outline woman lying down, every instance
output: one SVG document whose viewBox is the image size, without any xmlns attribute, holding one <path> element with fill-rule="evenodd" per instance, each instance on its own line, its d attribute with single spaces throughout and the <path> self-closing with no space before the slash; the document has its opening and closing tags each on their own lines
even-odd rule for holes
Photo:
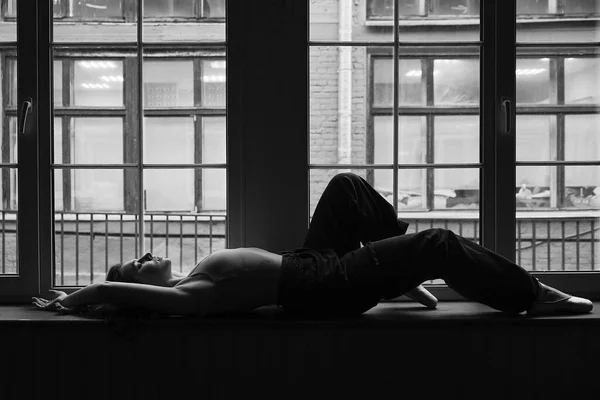
<svg viewBox="0 0 600 400">
<path fill-rule="evenodd" d="M 32 302 L 41 309 L 74 312 L 82 307 L 105 304 L 124 309 L 142 310 L 168 315 L 198 316 L 202 317 L 230 313 L 249 312 L 261 306 L 277 305 L 287 312 L 307 316 L 357 316 L 372 308 L 381 301 L 405 295 L 432 309 L 436 308 L 438 300 L 421 285 L 426 280 L 440 279 L 464 297 L 510 314 L 544 315 L 590 313 L 593 307 L 592 301 L 564 293 L 543 283 L 513 262 L 446 229 L 430 229 L 406 235 L 408 223 L 398 219 L 392 206 L 362 178 L 349 172 L 335 176 L 327 186 L 316 208 L 302 248 L 279 254 L 256 248 L 238 248 L 218 251 L 205 258 L 187 275 L 172 271 L 171 260 L 150 254 L 110 268 L 105 282 L 92 284 L 69 294 L 54 290 L 50 299 L 34 297 Z"/>
</svg>

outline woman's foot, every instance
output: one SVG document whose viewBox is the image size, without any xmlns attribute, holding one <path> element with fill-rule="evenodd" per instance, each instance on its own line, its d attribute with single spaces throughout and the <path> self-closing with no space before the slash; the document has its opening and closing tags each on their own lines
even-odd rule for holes
<svg viewBox="0 0 600 400">
<path fill-rule="evenodd" d="M 527 310 L 527 314 L 532 316 L 539 315 L 579 314 L 583 314 L 591 312 L 593 308 L 593 304 L 590 300 L 583 298 L 569 295 L 549 286 L 539 282 L 540 286 L 540 292 L 536 300 L 530 309 Z"/>
</svg>

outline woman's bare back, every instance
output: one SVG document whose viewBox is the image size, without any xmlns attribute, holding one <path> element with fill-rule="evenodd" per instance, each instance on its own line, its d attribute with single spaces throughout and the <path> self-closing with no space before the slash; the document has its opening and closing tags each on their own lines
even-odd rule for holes
<svg viewBox="0 0 600 400">
<path fill-rule="evenodd" d="M 210 305 L 203 305 L 209 307 L 213 313 L 217 313 L 241 311 L 249 311 L 261 306 L 275 304 L 277 300 L 281 270 L 282 256 L 257 248 L 237 248 L 217 251 L 199 262 L 191 272 L 175 286 L 193 292 L 195 288 L 201 288 L 205 291 L 209 290 L 213 293 Z"/>
</svg>

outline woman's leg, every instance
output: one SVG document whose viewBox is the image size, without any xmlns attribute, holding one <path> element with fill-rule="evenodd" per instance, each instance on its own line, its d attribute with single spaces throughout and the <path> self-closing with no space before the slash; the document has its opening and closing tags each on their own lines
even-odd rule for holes
<svg viewBox="0 0 600 400">
<path fill-rule="evenodd" d="M 303 247 L 315 249 L 333 249 L 339 257 L 351 251 L 358 249 L 362 243 L 379 240 L 405 234 L 408 224 L 398 221 L 396 213 L 391 205 L 372 187 L 363 178 L 351 173 L 341 173 L 332 178 L 322 195 L 317 205 Z"/>
<path fill-rule="evenodd" d="M 427 280 L 442 278 L 452 288 L 466 298 L 506 312 L 517 313 L 527 310 L 534 303 L 540 290 L 538 281 L 524 269 L 505 258 L 465 238 L 455 235 L 452 231 L 441 229 L 430 229 L 417 233 L 393 237 L 374 242 L 369 247 L 354 251 L 344 256 L 341 261 L 345 264 L 349 281 L 358 284 L 362 283 L 371 286 L 380 286 L 383 299 L 397 297 Z M 374 267 L 380 272 L 376 277 L 371 272 Z M 375 258 L 374 264 L 369 260 Z"/>
</svg>

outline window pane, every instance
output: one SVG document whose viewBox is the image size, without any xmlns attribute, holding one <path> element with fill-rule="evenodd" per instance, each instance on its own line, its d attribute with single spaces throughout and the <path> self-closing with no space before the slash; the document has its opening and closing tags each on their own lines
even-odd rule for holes
<svg viewBox="0 0 600 400">
<path fill-rule="evenodd" d="M 74 62 L 73 99 L 73 105 L 79 106 L 102 107 L 114 107 L 123 106 L 123 65 L 122 61 L 112 60 L 93 59 L 95 60 L 82 60 Z"/>
<path fill-rule="evenodd" d="M 434 101 L 436 105 L 479 104 L 479 60 L 467 59 L 439 59 L 434 61 Z"/>
<path fill-rule="evenodd" d="M 225 107 L 226 103 L 226 64 L 225 60 L 218 60 L 206 60 L 202 61 L 202 69 L 203 73 L 202 78 L 202 106 L 209 107 Z"/>
<path fill-rule="evenodd" d="M 202 163 L 208 164 L 215 163 L 226 163 L 226 117 L 204 117 L 202 120 Z"/>
<path fill-rule="evenodd" d="M 194 199 L 195 193 L 195 169 L 144 169 L 144 187 L 145 211 L 178 211 L 193 212 L 195 209 Z"/>
<path fill-rule="evenodd" d="M 517 0 L 517 15 L 538 14 L 548 14 L 549 10 L 548 0 Z"/>
<path fill-rule="evenodd" d="M 600 63 L 598 58 L 565 58 L 565 103 L 570 104 L 596 104 L 600 103 Z"/>
<path fill-rule="evenodd" d="M 226 210 L 227 197 L 226 196 L 226 169 L 202 169 L 201 182 L 201 207 L 198 207 L 199 211 L 211 211 L 220 212 Z"/>
<path fill-rule="evenodd" d="M 516 64 L 516 98 L 517 104 L 541 104 L 556 103 L 556 99 L 551 97 L 552 89 L 551 91 L 550 70 L 550 61 L 547 57 L 540 59 L 517 59 Z"/>
<path fill-rule="evenodd" d="M 55 107 L 59 107 L 63 105 L 63 86 L 62 88 L 63 80 L 62 78 L 63 72 L 62 68 L 63 64 L 62 60 L 58 61 L 55 60 L 53 63 L 53 96 L 54 96 L 53 103 Z"/>
<path fill-rule="evenodd" d="M 367 0 L 367 10 L 369 18 L 380 19 L 393 19 L 394 13 L 394 0 Z M 399 0 L 399 13 L 400 17 L 421 15 L 424 13 L 423 0 Z"/>
<path fill-rule="evenodd" d="M 600 13 L 600 3 L 596 0 L 565 0 L 565 14 L 596 14 Z"/>
<path fill-rule="evenodd" d="M 194 0 L 144 0 L 144 17 L 176 17 L 191 18 L 195 17 L 194 8 Z"/>
<path fill-rule="evenodd" d="M 479 16 L 480 10 L 480 5 L 479 0 L 433 0 L 433 6 L 432 10 L 431 15 L 441 15 L 474 16 Z"/>
<path fill-rule="evenodd" d="M 124 211 L 124 200 L 123 193 L 124 175 L 122 170 L 94 169 L 75 169 L 69 171 L 71 178 L 71 186 L 72 194 L 71 203 L 74 211 L 81 212 L 101 212 Z M 63 178 L 67 175 L 67 170 L 63 170 Z M 55 176 L 55 182 L 60 182 L 58 181 Z"/>
<path fill-rule="evenodd" d="M 203 6 L 203 13 L 202 18 L 226 18 L 226 0 L 205 0 L 202 2 Z"/>
<path fill-rule="evenodd" d="M 398 80 L 399 86 L 399 105 L 425 105 L 425 98 L 423 88 L 422 69 L 420 60 L 410 59 L 399 59 L 399 66 Z M 373 96 L 373 106 L 378 107 L 393 107 L 393 60 L 380 58 L 373 61 L 373 77 L 374 81 Z"/>
<path fill-rule="evenodd" d="M 517 210 L 524 210 L 540 208 L 556 207 L 556 202 L 551 199 L 552 193 L 556 191 L 555 185 L 556 177 L 556 168 L 541 166 L 516 167 L 516 184 L 515 193 Z"/>
<path fill-rule="evenodd" d="M 8 100 L 7 105 L 12 107 L 16 107 L 17 103 L 17 60 L 14 58 L 7 58 L 7 74 L 4 78 L 5 82 L 8 82 L 9 87 Z"/>
<path fill-rule="evenodd" d="M 123 19 L 122 0 L 81 0 L 73 2 L 68 2 L 71 8 L 70 12 L 70 16 L 77 19 L 103 20 L 108 19 Z"/>
<path fill-rule="evenodd" d="M 82 118 L 73 118 L 73 132 L 72 132 L 69 145 L 71 150 L 71 163 L 80 164 L 122 164 L 124 159 L 123 152 L 123 120 L 120 118 Z"/>
<path fill-rule="evenodd" d="M 181 164 L 194 163 L 195 144 L 194 143 L 194 120 L 190 117 L 167 117 L 163 118 L 155 117 L 144 119 L 144 163 L 171 164 Z"/>
<path fill-rule="evenodd" d="M 532 115 L 518 115 L 516 119 L 516 159 L 522 161 L 541 161 L 556 160 L 556 116 Z"/>
<path fill-rule="evenodd" d="M 367 49 L 364 47 L 310 46 L 310 85 L 309 89 L 310 109 L 310 163 L 332 163 L 336 164 L 365 163 L 368 157 L 366 145 L 367 141 L 367 98 L 366 93 L 367 59 Z M 341 62 L 345 67 L 340 67 Z"/>
<path fill-rule="evenodd" d="M 426 159 L 426 137 L 424 129 L 426 125 L 425 117 L 415 116 L 399 117 L 398 124 L 399 143 L 398 156 L 398 162 L 401 164 L 411 164 L 424 163 Z M 374 164 L 393 164 L 393 120 L 392 116 L 376 116 L 374 119 Z"/>
<path fill-rule="evenodd" d="M 564 207 L 569 208 L 594 209 L 600 209 L 600 167 L 596 166 L 567 166 L 565 169 L 565 202 Z"/>
<path fill-rule="evenodd" d="M 80 42 L 84 43 L 95 42 L 136 42 L 137 30 L 135 22 L 137 18 L 137 7 L 138 1 L 120 0 L 64 0 L 54 3 L 53 22 L 53 42 Z"/>
<path fill-rule="evenodd" d="M 17 188 L 18 182 L 17 178 L 18 172 L 16 168 L 1 168 L 0 197 L 2 200 L 2 206 L 0 210 L 0 252 L 1 258 L 0 271 L 0 275 L 14 275 L 19 274 L 17 239 L 17 208 L 18 203 Z"/>
<path fill-rule="evenodd" d="M 479 162 L 479 116 L 436 116 L 434 126 L 435 131 L 434 136 L 434 163 L 474 163 Z"/>
<path fill-rule="evenodd" d="M 600 130 L 600 115 L 595 114 L 593 115 L 569 115 L 565 116 L 565 159 L 576 161 L 596 161 L 600 159 L 600 141 L 598 137 Z"/>
<path fill-rule="evenodd" d="M 194 106 L 194 82 L 193 61 L 146 61 L 144 63 L 144 106 L 150 108 L 163 108 L 189 106 Z"/>
<path fill-rule="evenodd" d="M 8 132 L 5 132 L 2 138 L 1 149 L 1 156 L 0 158 L 2 163 L 16 163 L 18 154 L 17 127 L 17 117 L 9 117 L 8 120 Z"/>
<path fill-rule="evenodd" d="M 447 209 L 479 209 L 479 177 L 480 173 L 478 169 L 436 169 L 434 172 L 434 209 L 438 210 Z"/>
</svg>

